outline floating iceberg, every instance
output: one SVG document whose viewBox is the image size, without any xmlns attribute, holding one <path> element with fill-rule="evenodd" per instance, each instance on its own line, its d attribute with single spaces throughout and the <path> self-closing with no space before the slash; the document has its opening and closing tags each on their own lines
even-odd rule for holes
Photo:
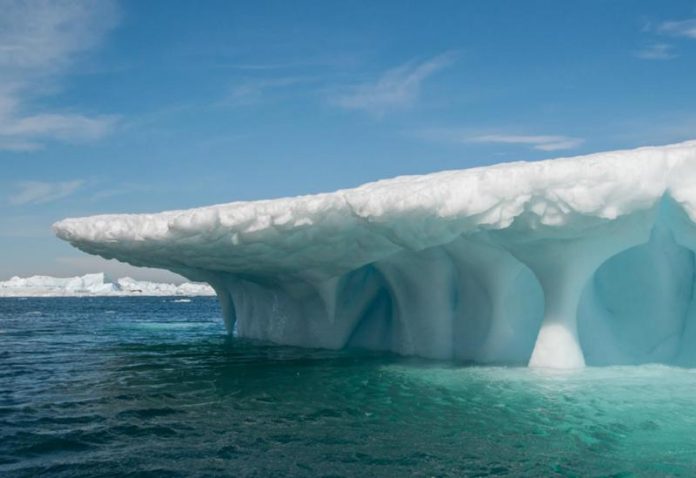
<svg viewBox="0 0 696 478">
<path fill-rule="evenodd" d="M 332 348 L 355 346 L 442 359 L 468 360 L 483 363 L 522 363 L 542 367 L 572 368 L 590 364 L 632 364 L 650 362 L 696 365 L 696 303 L 694 299 L 696 235 L 696 146 L 696 142 L 528 163 L 522 162 L 386 180 L 332 193 L 264 201 L 240 202 L 188 210 L 136 215 L 107 215 L 59 221 L 54 227 L 57 235 L 85 252 L 142 266 L 165 268 L 213 286 L 221 302 L 227 327 L 242 336 L 295 345 Z"/>
<path fill-rule="evenodd" d="M 83 296 L 193 296 L 214 295 L 213 289 L 206 284 L 185 283 L 178 285 L 166 283 L 158 283 L 146 281 L 138 281 L 128 277 L 119 279 L 114 283 L 107 281 L 103 273 L 95 273 L 78 277 L 60 278 L 45 276 L 34 276 L 26 278 L 14 277 L 7 281 L 0 281 L 0 297 L 26 297 Z"/>
</svg>

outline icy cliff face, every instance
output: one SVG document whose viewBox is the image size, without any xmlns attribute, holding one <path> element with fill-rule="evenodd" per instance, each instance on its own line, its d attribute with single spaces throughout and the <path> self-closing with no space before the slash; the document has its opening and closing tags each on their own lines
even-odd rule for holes
<svg viewBox="0 0 696 478">
<path fill-rule="evenodd" d="M 0 281 L 0 297 L 35 297 L 80 296 L 171 296 L 179 295 L 190 296 L 215 295 L 213 289 L 206 284 L 200 284 L 186 283 L 178 285 L 166 283 L 158 283 L 146 281 L 138 281 L 128 277 L 119 279 L 114 283 L 107 281 L 103 272 L 76 277 L 60 278 L 48 276 L 35 276 L 24 278 L 14 277 L 6 281 Z"/>
<path fill-rule="evenodd" d="M 223 307 L 227 327 L 240 335 L 294 345 L 329 347 L 358 346 L 437 358 L 452 358 L 488 363 L 528 363 L 532 366 L 570 368 L 591 364 L 626 364 L 656 362 L 696 365 L 696 317 L 694 252 L 696 241 L 696 141 L 681 144 L 530 163 L 514 163 L 381 181 L 333 193 L 268 201 L 242 202 L 159 214 L 99 216 L 64 220 L 53 226 L 58 236 L 87 252 L 143 266 L 166 268 L 214 286 Z"/>
</svg>

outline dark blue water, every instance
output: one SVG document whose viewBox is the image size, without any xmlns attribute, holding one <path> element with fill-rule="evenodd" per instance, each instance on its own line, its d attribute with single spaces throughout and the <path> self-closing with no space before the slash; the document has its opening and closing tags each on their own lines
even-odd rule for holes
<svg viewBox="0 0 696 478">
<path fill-rule="evenodd" d="M 696 372 L 689 370 L 656 366 L 593 369 L 567 373 L 547 373 L 518 368 L 472 367 L 363 352 L 335 352 L 270 346 L 231 338 L 225 334 L 215 298 L 196 298 L 178 303 L 175 298 L 58 298 L 54 299 L 0 299 L 0 476 L 238 476 L 242 477 L 339 476 L 696 476 Z"/>
</svg>

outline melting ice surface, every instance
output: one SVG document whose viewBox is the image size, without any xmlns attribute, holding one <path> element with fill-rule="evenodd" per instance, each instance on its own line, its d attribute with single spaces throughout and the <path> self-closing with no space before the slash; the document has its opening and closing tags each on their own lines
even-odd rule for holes
<svg viewBox="0 0 696 478">
<path fill-rule="evenodd" d="M 54 226 L 57 235 L 84 251 L 142 266 L 161 267 L 213 286 L 221 303 L 227 327 L 242 336 L 284 344 L 327 348 L 360 347 L 433 358 L 465 360 L 481 363 L 527 363 L 534 367 L 578 368 L 588 364 L 610 365 L 652 363 L 696 365 L 696 304 L 694 300 L 696 233 L 696 141 L 680 144 L 529 163 L 518 162 L 473 169 L 391 179 L 332 193 L 265 201 L 239 202 L 183 211 L 135 215 L 110 215 L 64 220 Z"/>
</svg>

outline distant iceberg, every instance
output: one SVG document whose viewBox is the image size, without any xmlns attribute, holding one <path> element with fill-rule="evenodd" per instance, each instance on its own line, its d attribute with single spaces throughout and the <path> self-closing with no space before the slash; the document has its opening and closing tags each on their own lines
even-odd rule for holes
<svg viewBox="0 0 696 478">
<path fill-rule="evenodd" d="M 573 368 L 589 364 L 632 364 L 650 362 L 696 365 L 696 263 L 696 141 L 680 144 L 529 163 L 520 162 L 419 176 L 400 177 L 326 194 L 253 202 L 240 202 L 161 214 L 109 215 L 63 220 L 53 226 L 58 236 L 86 252 L 136 265 L 169 269 L 193 280 L 211 283 L 221 301 L 228 329 L 236 328 L 238 335 L 294 345 L 333 348 L 356 346 L 427 357 L 491 363 L 524 363 L 540 367 Z"/>
<path fill-rule="evenodd" d="M 138 281 L 128 277 L 119 279 L 115 282 L 108 282 L 102 272 L 78 277 L 60 278 L 45 276 L 34 276 L 26 278 L 14 277 L 7 281 L 0 281 L 0 297 L 40 297 L 63 296 L 198 296 L 215 295 L 214 290 L 207 284 L 184 283 L 179 285 L 144 281 Z"/>
</svg>

